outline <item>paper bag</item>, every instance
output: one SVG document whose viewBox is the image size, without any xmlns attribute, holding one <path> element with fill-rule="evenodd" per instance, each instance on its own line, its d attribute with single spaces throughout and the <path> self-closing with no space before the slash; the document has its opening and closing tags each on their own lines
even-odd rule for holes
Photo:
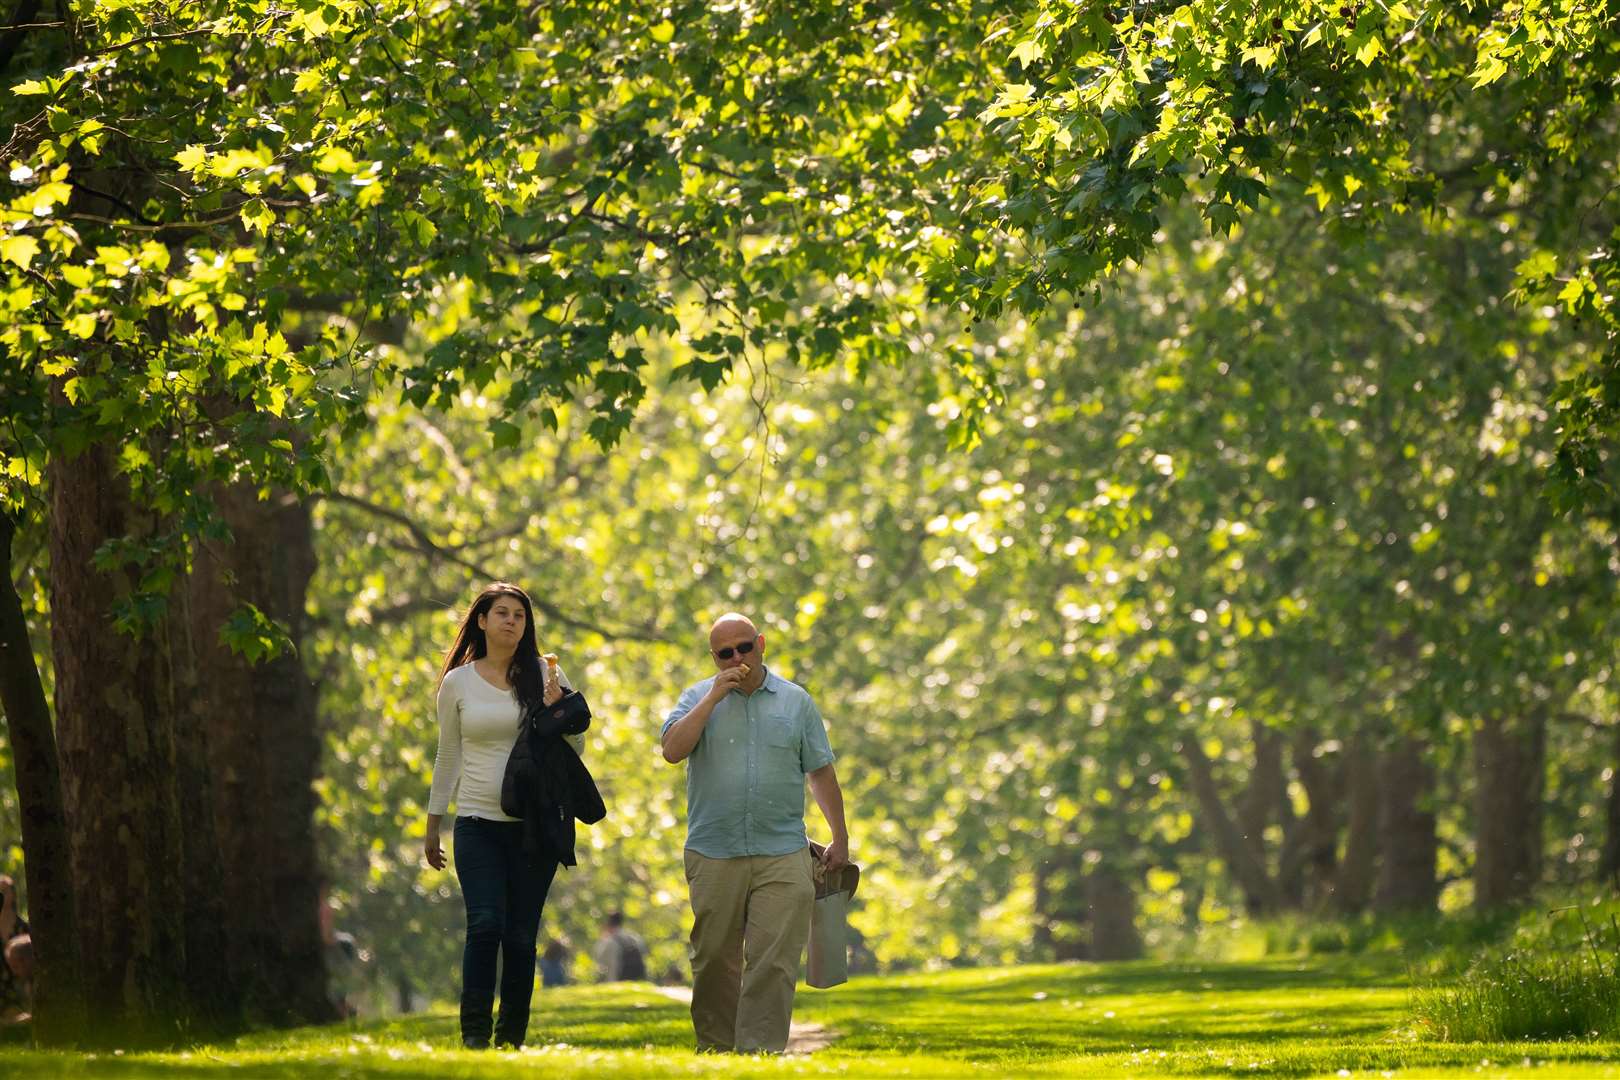
<svg viewBox="0 0 1620 1080">
<path fill-rule="evenodd" d="M 806 982 L 812 987 L 829 988 L 846 982 L 848 977 L 848 955 L 847 910 L 849 895 L 843 891 L 816 898 L 814 902 L 809 943 Z"/>
<path fill-rule="evenodd" d="M 816 897 L 813 907 L 808 949 L 807 984 L 816 988 L 829 988 L 846 982 L 848 977 L 848 905 L 858 885 L 860 873 L 858 865 L 850 864 L 830 874 L 822 872 L 818 862 L 816 869 Z M 821 852 L 820 845 L 811 844 L 812 856 L 819 859 Z"/>
</svg>

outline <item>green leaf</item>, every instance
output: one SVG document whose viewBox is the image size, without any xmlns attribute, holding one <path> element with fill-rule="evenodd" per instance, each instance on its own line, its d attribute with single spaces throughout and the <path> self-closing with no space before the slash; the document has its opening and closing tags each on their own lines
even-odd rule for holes
<svg viewBox="0 0 1620 1080">
<path fill-rule="evenodd" d="M 340 145 L 333 145 L 324 149 L 314 162 L 314 167 L 321 172 L 352 174 L 360 171 L 360 166 L 347 148 Z"/>
<path fill-rule="evenodd" d="M 234 653 L 255 664 L 272 659 L 295 648 L 287 629 L 252 604 L 245 604 L 231 614 L 219 632 L 219 640 Z"/>
<path fill-rule="evenodd" d="M 1011 56 L 1020 61 L 1022 68 L 1026 69 L 1046 56 L 1045 46 L 1036 38 L 1031 38 L 1020 42 L 1012 49 Z"/>
<path fill-rule="evenodd" d="M 184 149 L 174 155 L 174 159 L 181 168 L 196 175 L 205 167 L 209 155 L 207 150 L 199 144 L 190 144 Z"/>
<path fill-rule="evenodd" d="M 261 235 L 266 235 L 270 226 L 276 222 L 276 214 L 262 200 L 254 199 L 243 205 L 240 215 L 245 227 Z"/>
<path fill-rule="evenodd" d="M 1541 250 L 1518 263 L 1515 269 L 1516 276 L 1521 283 L 1531 283 L 1540 281 L 1552 275 L 1558 269 L 1559 259 L 1555 252 Z"/>
<path fill-rule="evenodd" d="M 497 450 L 516 448 L 519 444 L 522 432 L 519 426 L 508 421 L 496 419 L 490 422 L 490 430 L 493 448 Z"/>
<path fill-rule="evenodd" d="M 0 239 L 0 261 L 11 262 L 25 270 L 29 268 L 34 258 L 40 250 L 40 244 L 33 236 L 20 235 Z"/>
</svg>

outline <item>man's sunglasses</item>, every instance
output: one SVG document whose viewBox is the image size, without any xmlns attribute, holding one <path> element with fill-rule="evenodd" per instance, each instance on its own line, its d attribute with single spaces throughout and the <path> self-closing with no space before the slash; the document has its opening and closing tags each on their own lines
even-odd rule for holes
<svg viewBox="0 0 1620 1080">
<path fill-rule="evenodd" d="M 730 660 L 734 655 L 748 655 L 754 648 L 756 642 L 746 641 L 734 647 L 726 647 L 716 651 L 714 655 L 721 661 Z"/>
</svg>

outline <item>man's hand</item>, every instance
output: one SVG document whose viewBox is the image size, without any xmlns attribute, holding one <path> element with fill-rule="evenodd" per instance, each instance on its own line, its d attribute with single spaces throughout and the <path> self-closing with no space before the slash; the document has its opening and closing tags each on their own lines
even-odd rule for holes
<svg viewBox="0 0 1620 1080">
<path fill-rule="evenodd" d="M 443 870 L 446 865 L 446 857 L 442 847 L 440 832 L 436 829 L 431 829 L 427 832 L 424 842 L 424 852 L 426 860 L 431 867 L 436 870 Z"/>
<path fill-rule="evenodd" d="M 694 750 L 713 711 L 732 690 L 740 688 L 752 670 L 745 663 L 719 671 L 703 697 L 664 732 L 661 745 L 664 759 L 672 765 L 685 760 Z"/>
<path fill-rule="evenodd" d="M 717 675 L 706 697 L 716 703 L 721 700 L 730 692 L 735 689 L 739 689 L 748 677 L 749 672 L 746 665 L 722 669 Z"/>
<path fill-rule="evenodd" d="M 821 868 L 826 872 L 834 872 L 849 864 L 848 837 L 836 838 L 826 845 L 819 860 Z"/>
</svg>

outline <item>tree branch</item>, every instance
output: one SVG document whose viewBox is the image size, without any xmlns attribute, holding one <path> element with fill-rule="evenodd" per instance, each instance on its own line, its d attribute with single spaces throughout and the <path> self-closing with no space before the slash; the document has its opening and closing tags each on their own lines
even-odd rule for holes
<svg viewBox="0 0 1620 1080">
<path fill-rule="evenodd" d="M 456 554 L 456 550 L 437 543 L 421 525 L 404 513 L 343 492 L 334 492 L 321 496 L 328 500 L 351 506 L 394 523 L 405 529 L 415 543 L 414 549 L 432 559 L 438 559 L 470 571 L 489 581 L 501 580 L 502 576 L 481 564 Z M 570 628 L 596 634 L 608 640 L 623 640 L 653 643 L 668 643 L 672 639 L 654 626 L 616 628 L 570 614 L 550 601 L 531 595 L 532 604 L 551 619 Z"/>
<path fill-rule="evenodd" d="M 27 32 L 31 30 L 66 25 L 62 22 L 50 23 L 31 23 L 40 5 L 39 0 L 20 0 L 11 20 L 11 25 L 0 27 L 0 31 L 4 31 L 4 37 L 0 37 L 0 72 L 4 72 L 8 67 Z"/>
</svg>

